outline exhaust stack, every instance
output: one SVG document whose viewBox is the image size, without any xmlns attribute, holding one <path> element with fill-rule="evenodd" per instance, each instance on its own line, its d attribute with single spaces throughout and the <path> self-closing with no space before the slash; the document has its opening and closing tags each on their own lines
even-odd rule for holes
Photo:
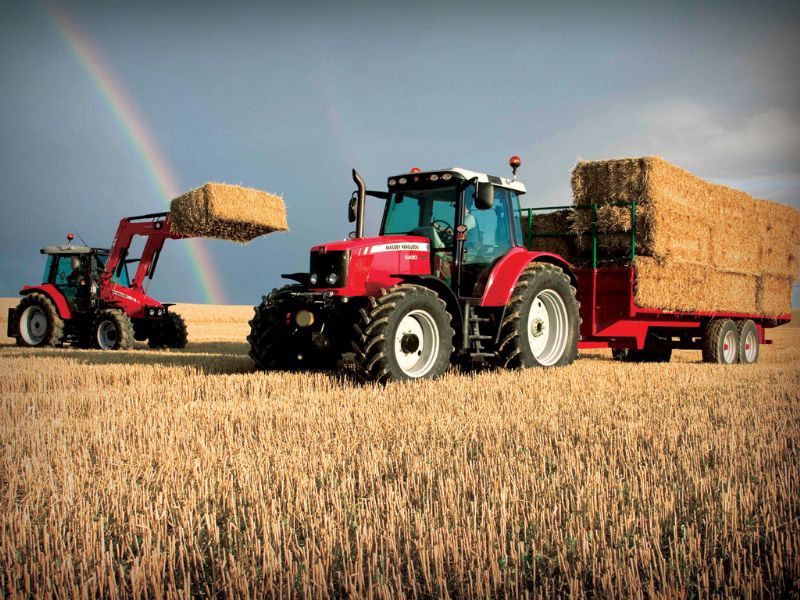
<svg viewBox="0 0 800 600">
<path fill-rule="evenodd" d="M 365 205 L 366 187 L 363 179 L 354 168 L 352 174 L 353 179 L 357 186 L 356 226 L 355 235 L 356 238 L 364 238 L 364 221 Z"/>
</svg>

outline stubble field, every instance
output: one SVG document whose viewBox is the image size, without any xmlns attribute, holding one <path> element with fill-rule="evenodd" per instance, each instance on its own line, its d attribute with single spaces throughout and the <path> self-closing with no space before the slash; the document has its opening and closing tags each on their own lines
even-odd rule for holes
<svg viewBox="0 0 800 600">
<path fill-rule="evenodd" d="M 491 597 L 574 595 L 678 597 L 797 595 L 800 580 L 800 329 L 792 325 L 774 330 L 758 365 L 726 367 L 699 363 L 699 353 L 678 352 L 672 364 L 617 364 L 603 351 L 590 352 L 569 368 L 468 374 L 452 371 L 440 380 L 374 387 L 356 385 L 345 370 L 334 373 L 256 373 L 245 353 L 250 307 L 206 307 L 176 306 L 189 322 L 190 345 L 182 351 L 150 351 L 144 344 L 129 352 L 19 349 L 0 337 L 0 596 L 165 597 L 244 595 L 263 597 Z M 1 316 L 12 301 L 0 302 Z"/>
</svg>

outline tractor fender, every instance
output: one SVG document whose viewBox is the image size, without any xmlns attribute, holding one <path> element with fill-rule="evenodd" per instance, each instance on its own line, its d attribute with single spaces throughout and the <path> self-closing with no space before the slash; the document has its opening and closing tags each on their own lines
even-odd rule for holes
<svg viewBox="0 0 800 600">
<path fill-rule="evenodd" d="M 452 326 L 456 331 L 460 331 L 460 327 L 463 317 L 457 297 L 450 287 L 443 281 L 432 275 L 396 274 L 392 274 L 391 277 L 395 277 L 402 280 L 403 283 L 416 284 L 430 289 L 446 302 L 447 308 L 453 319 Z"/>
<path fill-rule="evenodd" d="M 72 318 L 73 314 L 63 294 L 52 284 L 43 284 L 35 286 L 24 286 L 19 293 L 24 296 L 36 292 L 43 294 L 49 298 L 54 304 L 59 315 L 64 321 Z"/>
<path fill-rule="evenodd" d="M 514 288 L 523 270 L 533 261 L 547 263 L 561 268 L 570 278 L 573 286 L 577 286 L 577 281 L 568 262 L 558 255 L 544 252 L 529 251 L 521 247 L 515 247 L 497 262 L 492 271 L 487 282 L 481 302 L 481 306 L 494 307 L 507 306 Z"/>
</svg>

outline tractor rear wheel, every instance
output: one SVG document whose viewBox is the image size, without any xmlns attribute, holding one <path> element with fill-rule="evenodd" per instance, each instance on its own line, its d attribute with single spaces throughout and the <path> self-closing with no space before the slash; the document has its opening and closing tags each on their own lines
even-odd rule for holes
<svg viewBox="0 0 800 600">
<path fill-rule="evenodd" d="M 104 350 L 123 350 L 132 348 L 134 343 L 134 336 L 133 325 L 129 317 L 122 311 L 118 309 L 104 309 L 99 311 L 94 321 L 93 334 L 93 343 L 96 348 Z"/>
<path fill-rule="evenodd" d="M 152 322 L 148 343 L 149 347 L 154 348 L 184 348 L 188 340 L 188 334 L 186 325 L 184 320 L 178 313 L 168 313 L 163 320 Z"/>
<path fill-rule="evenodd" d="M 387 381 L 438 377 L 448 369 L 453 349 L 454 332 L 451 326 L 451 316 L 444 301 L 433 291 L 423 286 L 408 284 L 402 284 L 383 290 L 381 296 L 369 299 L 369 305 L 360 311 L 361 317 L 354 326 L 356 335 L 353 343 L 357 376 L 362 382 L 370 381 L 383 383 Z"/>
<path fill-rule="evenodd" d="M 558 267 L 551 264 L 532 262 L 521 274 L 513 291 L 500 327 L 500 342 L 498 348 L 498 357 L 500 365 L 507 368 L 561 366 L 570 364 L 576 359 L 580 330 L 579 304 L 569 277 Z"/>
<path fill-rule="evenodd" d="M 21 300 L 14 313 L 17 320 L 16 327 L 16 342 L 18 346 L 35 347 L 56 346 L 61 344 L 64 336 L 64 322 L 59 315 L 53 302 L 45 294 L 35 293 L 30 293 Z"/>
</svg>

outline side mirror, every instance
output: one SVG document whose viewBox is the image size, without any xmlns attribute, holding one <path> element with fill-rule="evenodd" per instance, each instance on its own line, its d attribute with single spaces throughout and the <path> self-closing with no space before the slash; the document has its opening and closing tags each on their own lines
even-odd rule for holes
<svg viewBox="0 0 800 600">
<path fill-rule="evenodd" d="M 494 187 L 491 183 L 485 182 L 476 182 L 475 203 L 475 207 L 480 210 L 484 210 L 492 208 L 494 199 Z"/>
<path fill-rule="evenodd" d="M 348 221 L 352 223 L 356 221 L 357 215 L 357 204 L 358 198 L 355 192 L 349 201 L 348 206 Z"/>
</svg>

